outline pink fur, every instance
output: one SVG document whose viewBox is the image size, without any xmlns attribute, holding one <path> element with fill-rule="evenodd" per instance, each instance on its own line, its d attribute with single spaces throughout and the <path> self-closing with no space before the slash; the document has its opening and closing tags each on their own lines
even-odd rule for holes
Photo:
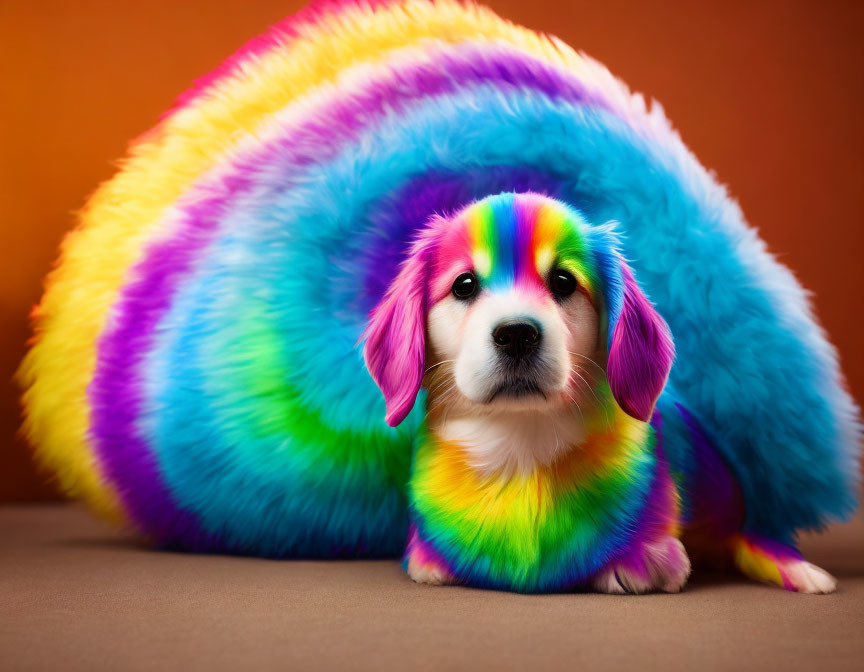
<svg viewBox="0 0 864 672">
<path fill-rule="evenodd" d="M 392 427 L 399 425 L 412 409 L 421 385 L 425 367 L 425 325 L 427 309 L 426 287 L 428 280 L 428 268 L 431 261 L 432 237 L 423 237 L 417 242 L 382 300 L 371 313 L 368 325 L 362 337 L 365 342 L 363 353 L 368 370 L 384 395 L 386 406 L 385 422 Z"/>
<path fill-rule="evenodd" d="M 623 410 L 635 418 L 645 421 L 650 419 L 656 401 L 664 387 L 674 358 L 674 347 L 669 328 L 647 299 L 638 286 L 628 265 L 621 259 L 621 270 L 624 287 L 622 310 L 614 328 L 608 359 L 607 376 L 614 397 Z"/>
</svg>

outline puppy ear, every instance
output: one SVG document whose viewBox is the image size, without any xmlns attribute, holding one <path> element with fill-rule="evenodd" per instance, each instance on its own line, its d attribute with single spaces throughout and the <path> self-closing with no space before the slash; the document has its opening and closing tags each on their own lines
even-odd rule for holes
<svg viewBox="0 0 864 672">
<path fill-rule="evenodd" d="M 431 243 L 427 240 L 420 240 L 415 245 L 379 304 L 372 310 L 366 330 L 361 338 L 365 341 L 363 352 L 368 371 L 384 395 L 386 406 L 385 422 L 392 427 L 399 425 L 412 409 L 421 385 L 425 364 L 425 340 L 427 267 L 431 258 Z"/>
<path fill-rule="evenodd" d="M 620 407 L 631 416 L 644 421 L 650 420 L 657 399 L 665 386 L 674 358 L 674 344 L 667 324 L 650 303 L 638 285 L 630 268 L 621 255 L 616 253 L 620 271 L 607 294 L 606 304 L 609 323 L 607 377 L 612 394 Z"/>
</svg>

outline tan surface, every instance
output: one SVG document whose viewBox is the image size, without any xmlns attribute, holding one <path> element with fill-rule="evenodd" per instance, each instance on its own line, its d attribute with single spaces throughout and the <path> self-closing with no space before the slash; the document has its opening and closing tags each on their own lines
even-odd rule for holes
<svg viewBox="0 0 864 672">
<path fill-rule="evenodd" d="M 697 576 L 682 595 L 619 596 L 585 595 L 525 596 L 467 589 L 415 586 L 394 562 L 301 562 L 149 552 L 68 504 L 0 507 L 0 669 L 5 670 L 254 670 L 269 669 L 430 670 L 657 669 L 714 670 L 861 670 L 864 658 L 864 520 L 804 543 L 808 557 L 840 577 L 840 592 L 831 596 L 800 596 L 733 577 Z"/>
</svg>

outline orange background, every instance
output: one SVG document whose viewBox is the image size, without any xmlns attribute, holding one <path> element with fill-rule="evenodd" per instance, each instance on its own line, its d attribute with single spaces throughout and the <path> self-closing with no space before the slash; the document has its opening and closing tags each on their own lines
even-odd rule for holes
<svg viewBox="0 0 864 672">
<path fill-rule="evenodd" d="M 689 147 L 728 185 L 771 248 L 816 295 L 817 312 L 838 347 L 853 393 L 864 394 L 864 350 L 862 346 L 864 193 L 864 1 L 795 2 L 631 0 L 493 0 L 487 3 L 517 22 L 554 34 L 603 62 L 633 88 L 661 101 Z M 175 96 L 253 36 L 300 6 L 299 2 L 283 0 L 1 0 L 0 5 L 0 365 L 0 500 L 34 500 L 57 496 L 31 466 L 24 443 L 15 437 L 18 421 L 17 392 L 10 380 L 28 338 L 27 314 L 40 295 L 41 280 L 55 257 L 58 243 L 90 191 L 113 172 L 112 162 L 123 154 L 127 141 L 150 127 Z"/>
</svg>

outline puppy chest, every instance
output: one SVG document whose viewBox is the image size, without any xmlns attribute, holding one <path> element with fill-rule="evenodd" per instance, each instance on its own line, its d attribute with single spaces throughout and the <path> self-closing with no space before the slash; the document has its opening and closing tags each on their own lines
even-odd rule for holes
<svg viewBox="0 0 864 672">
<path fill-rule="evenodd" d="M 615 548 L 625 544 L 643 507 L 653 461 L 640 459 L 592 471 L 566 460 L 525 473 L 492 476 L 482 474 L 467 463 L 464 451 L 429 443 L 418 448 L 409 490 L 414 521 L 422 538 L 444 557 L 454 572 L 485 585 L 505 585 L 530 590 L 561 577 L 570 580 L 590 575 Z"/>
</svg>

